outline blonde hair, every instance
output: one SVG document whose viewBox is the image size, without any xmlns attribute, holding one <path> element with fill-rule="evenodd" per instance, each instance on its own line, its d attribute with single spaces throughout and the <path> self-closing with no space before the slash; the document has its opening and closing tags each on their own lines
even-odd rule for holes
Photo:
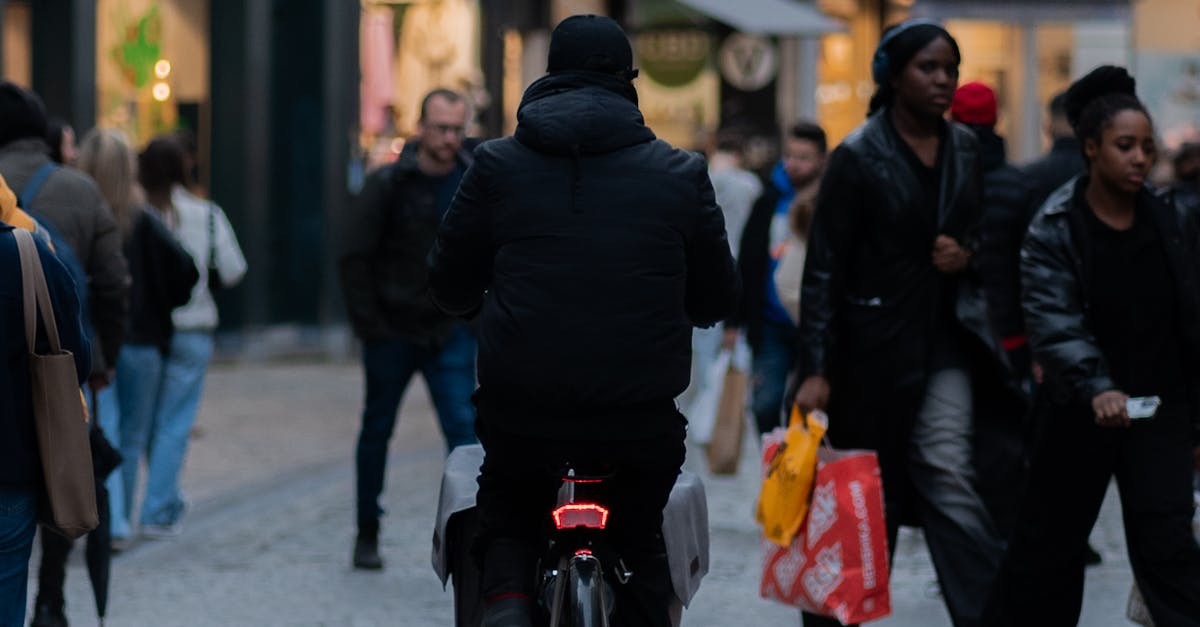
<svg viewBox="0 0 1200 627">
<path fill-rule="evenodd" d="M 108 128 L 95 128 L 88 132 L 80 144 L 78 151 L 77 166 L 96 181 L 103 196 L 109 204 L 123 237 L 129 234 L 140 206 L 144 203 L 144 195 L 138 183 L 136 167 L 136 155 L 125 133 L 121 130 Z"/>
</svg>

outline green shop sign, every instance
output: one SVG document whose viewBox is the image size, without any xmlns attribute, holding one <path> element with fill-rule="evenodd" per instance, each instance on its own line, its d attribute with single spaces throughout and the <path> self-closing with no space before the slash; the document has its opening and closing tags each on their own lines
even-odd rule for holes
<svg viewBox="0 0 1200 627">
<path fill-rule="evenodd" d="M 682 87 L 696 80 L 708 65 L 711 48 L 711 44 L 708 34 L 700 30 L 686 29 L 662 29 L 643 32 L 637 36 L 638 67 L 642 73 L 661 85 L 669 87 Z"/>
</svg>

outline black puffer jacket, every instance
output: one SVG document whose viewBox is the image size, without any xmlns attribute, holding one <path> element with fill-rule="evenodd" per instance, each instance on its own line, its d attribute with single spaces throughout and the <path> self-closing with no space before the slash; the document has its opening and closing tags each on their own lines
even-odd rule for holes
<svg viewBox="0 0 1200 627">
<path fill-rule="evenodd" d="M 1030 189 L 1030 204 L 1029 213 L 1030 219 L 1039 211 L 1049 196 L 1064 184 L 1083 173 L 1086 166 L 1079 141 L 1073 137 L 1060 137 L 1055 139 L 1049 152 L 1041 157 L 1023 166 L 1021 170 Z"/>
<path fill-rule="evenodd" d="M 983 211 L 977 265 L 984 287 L 995 332 L 1002 338 L 1015 343 L 1024 333 L 1020 302 L 1019 252 L 1030 218 L 1030 188 L 1021 172 L 1006 162 L 1004 140 L 989 128 L 972 127 L 979 139 L 983 180 Z"/>
<path fill-rule="evenodd" d="M 1021 252 L 1022 302 L 1035 357 L 1045 370 L 1044 388 L 1055 405 L 1090 407 L 1091 400 L 1099 393 L 1116 388 L 1088 318 L 1090 289 L 1085 271 L 1089 252 L 1086 227 L 1075 195 L 1082 193 L 1087 179 L 1081 178 L 1055 191 L 1031 224 Z M 1188 367 L 1188 383 L 1193 399 L 1200 399 L 1200 239 L 1198 218 L 1166 196 L 1157 196 L 1147 188 L 1139 196 L 1138 201 L 1154 218 L 1157 233 L 1165 234 L 1164 243 L 1176 290 L 1185 359 Z M 1197 426 L 1196 433 L 1200 437 L 1200 416 L 1193 416 Z"/>
<path fill-rule="evenodd" d="M 674 414 L 673 399 L 689 385 L 691 326 L 713 324 L 729 316 L 736 305 L 738 278 L 703 159 L 654 138 L 636 105 L 636 93 L 629 81 L 585 71 L 544 76 L 529 88 L 520 107 L 516 135 L 481 144 L 439 232 L 429 263 L 432 298 L 445 310 L 462 316 L 482 307 L 478 369 L 480 421 L 501 413 L 505 422 L 499 428 L 551 437 L 641 438 L 673 428 L 662 416 Z"/>
</svg>

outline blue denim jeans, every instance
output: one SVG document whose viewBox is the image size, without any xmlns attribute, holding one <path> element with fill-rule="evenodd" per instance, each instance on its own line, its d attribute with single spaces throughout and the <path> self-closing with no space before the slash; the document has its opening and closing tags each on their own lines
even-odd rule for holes
<svg viewBox="0 0 1200 627">
<path fill-rule="evenodd" d="M 378 502 L 384 483 L 388 447 L 397 419 L 397 413 L 408 384 L 416 371 L 421 371 L 436 409 L 448 449 L 476 442 L 474 427 L 475 411 L 470 399 L 475 387 L 476 339 L 466 325 L 459 325 L 444 346 L 433 348 L 398 339 L 364 343 L 363 351 L 366 397 L 356 455 L 357 481 L 357 517 L 360 531 L 373 532 L 378 529 L 378 518 L 384 513 Z"/>
<path fill-rule="evenodd" d="M 179 477 L 186 453 L 191 430 L 199 410 L 205 377 L 213 352 L 213 337 L 209 331 L 176 331 L 171 340 L 170 351 L 165 362 L 161 385 L 147 448 L 148 470 L 146 490 L 140 517 L 143 525 L 171 525 L 177 523 L 185 508 L 185 502 L 179 490 Z"/>
<path fill-rule="evenodd" d="M 36 498 L 33 490 L 23 490 L 0 488 L 0 627 L 19 627 L 24 624 L 25 616 L 29 562 L 36 528 Z"/>
<path fill-rule="evenodd" d="M 118 445 L 123 461 L 114 476 L 119 474 L 121 486 L 112 493 L 113 508 L 112 521 L 115 537 L 121 537 L 115 530 L 124 529 L 128 538 L 142 457 L 147 448 L 157 406 L 166 360 L 155 346 L 125 344 L 118 355 L 115 389 L 119 411 L 117 435 Z"/>
<path fill-rule="evenodd" d="M 115 382 L 95 394 L 95 407 L 93 411 L 106 437 L 115 448 L 121 451 L 120 429 L 121 425 L 119 404 Z M 110 475 L 105 482 L 108 493 L 112 538 L 125 539 L 131 536 L 129 519 L 124 503 L 124 482 L 122 468 L 128 465 L 123 463 L 121 467 Z"/>
<path fill-rule="evenodd" d="M 147 480 L 140 520 L 141 524 L 170 525 L 178 522 L 185 506 L 179 490 L 179 475 L 186 452 L 189 435 L 200 405 L 204 379 L 213 350 L 212 333 L 177 331 L 172 337 L 169 354 L 165 357 L 153 346 L 136 345 L 123 347 L 118 360 L 117 394 L 120 411 L 120 451 L 125 459 L 120 468 L 123 492 L 120 506 L 124 514 L 132 516 L 141 458 L 147 459 Z M 114 518 L 114 533 L 122 525 L 128 530 L 128 520 Z"/>
<path fill-rule="evenodd" d="M 797 356 L 797 329 L 793 326 L 768 320 L 764 322 L 762 337 L 753 350 L 752 410 L 760 433 L 767 433 L 777 426 L 784 424 L 783 401 L 788 374 L 793 369 Z"/>
</svg>

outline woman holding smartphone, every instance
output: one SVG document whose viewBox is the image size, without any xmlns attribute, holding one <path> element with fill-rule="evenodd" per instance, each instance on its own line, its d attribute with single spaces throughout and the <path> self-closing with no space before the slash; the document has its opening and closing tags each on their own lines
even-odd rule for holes
<svg viewBox="0 0 1200 627">
<path fill-rule="evenodd" d="M 1028 492 L 989 614 L 997 625 L 1075 625 L 1079 618 L 1084 582 L 1084 550 L 1111 478 L 1115 475 L 1120 492 L 1130 564 L 1156 625 L 1200 625 L 1200 550 L 1192 533 L 1192 447 L 1196 441 L 1200 394 L 1200 307 L 1198 297 L 1200 227 L 1168 197 L 1159 197 L 1144 184 L 1157 155 L 1152 119 L 1135 94 L 1135 80 L 1122 68 L 1104 65 L 1076 82 L 1067 92 L 1067 112 L 1088 162 L 1088 171 L 1051 195 L 1031 224 L 1021 255 L 1022 302 L 1035 359 L 1043 368 L 1042 400 L 1050 409 L 1045 431 L 1034 455 Z M 1141 397 L 1159 397 L 1158 405 Z"/>
</svg>

